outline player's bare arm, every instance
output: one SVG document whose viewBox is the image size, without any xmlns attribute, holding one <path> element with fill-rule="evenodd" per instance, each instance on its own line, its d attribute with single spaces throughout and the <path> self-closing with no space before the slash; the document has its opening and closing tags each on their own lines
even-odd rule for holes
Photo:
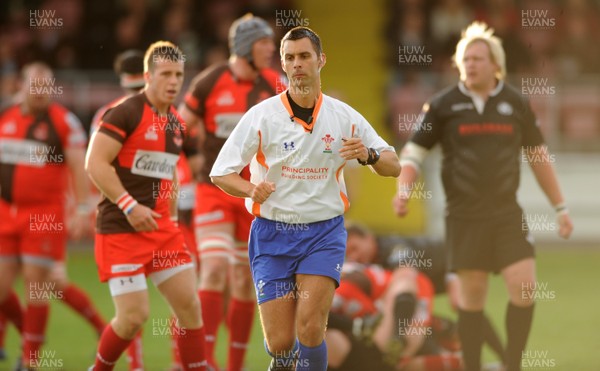
<svg viewBox="0 0 600 371">
<path fill-rule="evenodd" d="M 178 203 L 180 195 L 179 190 L 179 181 L 176 169 L 174 169 L 173 174 L 173 179 L 172 192 L 170 196 L 170 203 L 169 208 L 171 220 L 176 221 L 178 220 Z"/>
<path fill-rule="evenodd" d="M 127 192 L 116 173 L 112 163 L 122 147 L 121 143 L 102 133 L 96 132 L 92 138 L 87 154 L 85 168 L 91 180 L 102 193 L 110 200 L 114 202 L 122 195 Z M 134 228 L 137 232 L 158 230 L 158 226 L 154 218 L 158 218 L 162 216 L 142 204 L 137 204 L 127 216 L 128 221 Z"/>
<path fill-rule="evenodd" d="M 204 123 L 203 119 L 190 110 L 185 104 L 186 103 L 181 103 L 178 108 L 178 112 L 182 118 L 189 130 L 193 129 L 193 128 L 197 130 L 198 144 L 200 146 L 202 145 L 206 136 L 206 132 Z"/>
<path fill-rule="evenodd" d="M 85 173 L 84 165 L 85 159 L 85 148 L 70 147 L 65 149 L 64 153 L 66 162 L 73 182 L 73 186 L 77 205 L 77 216 L 85 216 L 89 215 L 90 207 L 88 198 L 89 194 L 88 189 L 88 182 Z M 75 217 L 71 226 L 70 229 L 71 234 L 74 239 L 80 239 L 85 234 L 88 223 L 86 218 L 79 217 Z"/>
<path fill-rule="evenodd" d="M 369 149 L 363 143 L 361 138 L 354 137 L 352 138 L 344 138 L 343 140 L 342 147 L 339 152 L 341 157 L 348 161 L 348 160 L 357 159 L 364 163 L 369 159 Z M 382 151 L 379 155 L 379 159 L 375 164 L 371 165 L 374 171 L 379 175 L 383 176 L 396 177 L 400 175 L 401 169 L 397 155 L 391 151 Z"/>
<path fill-rule="evenodd" d="M 400 217 L 406 216 L 409 210 L 407 206 L 410 199 L 411 190 L 413 189 L 414 182 L 418 179 L 421 165 L 428 152 L 428 150 L 412 142 L 408 142 L 401 151 L 400 159 L 400 163 L 402 167 L 402 171 L 397 180 L 397 191 L 392 201 L 393 208 L 396 214 Z"/>
<path fill-rule="evenodd" d="M 382 151 L 380 154 L 380 158 L 378 162 L 372 165 L 371 166 L 376 173 L 381 176 L 390 177 L 398 177 L 401 173 L 401 168 L 398 157 L 395 152 L 391 151 Z"/>
<path fill-rule="evenodd" d="M 204 120 L 193 112 L 182 102 L 178 108 L 178 112 L 186 124 L 188 131 L 197 130 L 196 132 L 197 144 L 198 148 L 202 148 L 206 137 L 206 130 Z M 197 177 L 203 165 L 205 160 L 202 154 L 199 153 L 187 158 L 189 166 L 195 178 Z"/>
<path fill-rule="evenodd" d="M 559 225 L 559 235 L 563 238 L 567 239 L 571 234 L 573 229 L 573 225 L 564 201 L 558 182 L 554 168 L 551 161 L 548 149 L 546 145 L 539 145 L 541 146 L 529 147 L 524 150 L 530 166 L 538 183 L 557 212 L 557 216 Z"/>
<path fill-rule="evenodd" d="M 409 213 L 408 204 L 410 197 L 410 190 L 413 189 L 413 185 L 417 178 L 419 173 L 413 164 L 407 164 L 402 167 L 402 171 L 400 175 L 397 179 L 397 191 L 392 201 L 394 212 L 400 217 L 404 217 Z"/>
<path fill-rule="evenodd" d="M 224 176 L 217 176 L 211 177 L 212 182 L 225 192 L 235 197 L 251 198 L 253 202 L 261 204 L 267 200 L 271 193 L 275 192 L 275 183 L 264 181 L 256 185 L 244 179 L 238 173 L 232 173 Z"/>
</svg>

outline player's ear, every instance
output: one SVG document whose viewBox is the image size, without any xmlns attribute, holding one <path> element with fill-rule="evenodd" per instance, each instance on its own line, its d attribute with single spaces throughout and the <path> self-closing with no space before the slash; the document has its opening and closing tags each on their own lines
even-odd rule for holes
<svg viewBox="0 0 600 371">
<path fill-rule="evenodd" d="M 318 66 L 319 71 L 323 68 L 326 62 L 326 57 L 325 53 L 321 53 L 321 55 L 319 59 L 319 63 Z"/>
<path fill-rule="evenodd" d="M 283 71 L 287 74 L 287 73 L 284 60 L 282 57 L 280 60 L 281 66 Z"/>
<path fill-rule="evenodd" d="M 145 82 L 146 82 L 146 84 L 150 82 L 150 73 L 149 71 L 145 71 L 143 74 Z"/>
</svg>

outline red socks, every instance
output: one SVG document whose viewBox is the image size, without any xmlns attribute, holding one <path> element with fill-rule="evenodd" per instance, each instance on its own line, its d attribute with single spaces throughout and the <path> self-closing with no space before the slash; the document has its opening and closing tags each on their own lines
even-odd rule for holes
<svg viewBox="0 0 600 371">
<path fill-rule="evenodd" d="M 4 302 L 0 303 L 0 313 L 2 313 L 8 321 L 10 321 L 18 330 L 21 334 L 23 330 L 23 319 L 24 313 L 22 308 L 18 297 L 15 291 L 11 290 Z"/>
<path fill-rule="evenodd" d="M 211 291 L 199 290 L 199 295 L 201 303 L 201 308 L 204 326 L 205 335 L 206 335 L 205 341 L 206 359 L 211 366 L 216 366 L 216 363 L 214 351 L 216 342 L 216 337 L 218 329 L 223 319 L 223 293 L 215 291 Z"/>
<path fill-rule="evenodd" d="M 227 316 L 227 320 L 229 331 L 228 371 L 234 371 L 241 370 L 243 366 L 245 356 L 248 342 L 253 324 L 256 305 L 255 301 L 241 301 L 231 298 L 228 309 Z M 216 367 L 215 351 L 216 337 L 219 327 L 223 319 L 223 293 L 215 291 L 210 291 L 200 290 L 199 295 L 201 302 L 203 319 L 206 336 L 206 357 L 209 365 Z"/>
<path fill-rule="evenodd" d="M 227 318 L 229 333 L 228 371 L 238 371 L 242 369 L 243 365 L 249 338 L 254 320 L 254 316 L 256 305 L 255 301 L 240 301 L 232 297 L 228 309 Z"/>
<path fill-rule="evenodd" d="M 83 317 L 95 328 L 99 335 L 101 336 L 106 326 L 106 323 L 101 316 L 86 293 L 78 287 L 70 283 L 63 291 L 62 299 L 66 304 Z M 143 369 L 141 330 L 127 347 L 127 359 L 130 370 Z"/>
<path fill-rule="evenodd" d="M 176 339 L 177 345 L 181 359 L 181 363 L 183 371 L 189 371 L 187 370 L 195 371 L 199 370 L 204 371 L 207 369 L 207 362 L 205 356 L 205 332 L 204 328 L 196 329 L 189 329 L 185 328 L 183 329 L 178 329 Z"/>
<path fill-rule="evenodd" d="M 181 368 L 181 358 L 178 347 L 177 342 L 177 335 L 179 330 L 177 326 L 177 321 L 175 316 L 171 316 L 170 329 L 171 336 L 171 340 L 172 364 L 172 368 Z"/>
<path fill-rule="evenodd" d="M 41 305 L 36 305 L 28 304 L 25 312 L 22 335 L 23 341 L 23 352 L 22 356 L 23 364 L 27 366 L 35 363 L 38 357 L 39 351 L 45 339 L 46 326 L 49 313 L 49 305 L 46 303 Z"/>
<path fill-rule="evenodd" d="M 99 343 L 94 366 L 94 371 L 112 371 L 116 363 L 121 355 L 133 340 L 127 340 L 120 337 L 115 333 L 111 325 L 109 323 L 105 328 L 101 336 Z"/>
<path fill-rule="evenodd" d="M 102 333 L 106 324 L 96 309 L 86 293 L 73 284 L 69 284 L 63 291 L 62 300 L 69 306 L 87 320 L 96 330 L 99 335 Z"/>
<path fill-rule="evenodd" d="M 133 371 L 134 370 L 143 370 L 144 368 L 143 364 L 142 343 L 142 331 L 141 329 L 133 340 L 132 340 L 127 349 L 127 361 L 129 366 L 129 370 Z"/>
</svg>

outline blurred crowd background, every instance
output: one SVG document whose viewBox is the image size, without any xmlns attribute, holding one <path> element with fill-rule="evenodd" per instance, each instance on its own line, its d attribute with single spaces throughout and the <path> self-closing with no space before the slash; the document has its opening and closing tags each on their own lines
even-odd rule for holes
<svg viewBox="0 0 600 371">
<path fill-rule="evenodd" d="M 519 85 L 519 76 L 548 78 L 547 85 L 580 87 L 573 89 L 574 96 L 589 95 L 585 97 L 568 99 L 559 130 L 569 139 L 598 139 L 600 135 L 598 108 L 599 96 L 597 91 L 590 92 L 584 88 L 593 79 L 595 83 L 600 70 L 600 48 L 597 41 L 600 35 L 600 2 L 593 0 L 529 0 L 525 1 L 507 0 L 386 0 L 384 5 L 387 10 L 387 21 L 381 25 L 381 36 L 388 45 L 386 60 L 380 66 L 393 73 L 387 92 L 391 125 L 399 113 L 416 111 L 412 104 L 420 106 L 428 95 L 454 78 L 456 74 L 449 62 L 462 29 L 474 19 L 486 21 L 503 40 L 507 55 L 507 68 L 512 79 Z M 303 1 L 277 0 L 7 0 L 0 4 L 0 73 L 3 81 L 0 97 L 4 102 L 15 93 L 20 66 L 35 60 L 43 60 L 62 72 L 70 70 L 89 75 L 83 82 L 100 84 L 98 93 L 99 103 L 93 97 L 88 108 L 79 104 L 75 108 L 85 121 L 102 101 L 103 83 L 117 81 L 110 74 L 93 75 L 95 71 L 110 71 L 114 57 L 118 52 L 131 48 L 144 50 L 153 40 L 164 39 L 176 42 L 186 53 L 187 69 L 193 73 L 217 61 L 227 59 L 227 34 L 229 26 L 234 19 L 249 11 L 270 21 L 277 32 L 277 40 L 286 31 L 286 27 L 276 27 L 277 17 L 290 17 L 290 11 L 302 8 Z M 399 46 L 424 46 L 423 55 L 432 55 L 431 63 L 399 63 Z M 570 106 L 580 107 L 582 100 L 595 102 L 584 120 L 593 123 L 569 123 Z M 61 21 L 59 27 L 36 26 L 34 21 L 45 18 Z M 396 131 L 398 144 L 402 144 L 409 133 Z M 564 95 L 571 95 L 570 89 L 563 89 Z M 273 64 L 277 68 L 277 55 Z M 284 9 L 288 14 L 277 13 Z"/>
<path fill-rule="evenodd" d="M 529 96 L 551 150 L 564 153 L 600 154 L 600 4 L 599 0 L 379 0 L 364 3 L 360 1 L 279 0 L 3 0 L 0 4 L 0 106 L 7 106 L 17 93 L 20 68 L 28 62 L 42 59 L 56 70 L 57 84 L 64 88 L 57 100 L 73 110 L 87 126 L 95 110 L 121 94 L 117 78 L 111 70 L 115 54 L 130 48 L 145 50 L 151 42 L 161 39 L 169 40 L 179 45 L 186 55 L 186 86 L 195 74 L 210 64 L 228 59 L 227 36 L 231 21 L 247 12 L 263 17 L 273 25 L 277 43 L 290 26 L 299 24 L 311 26 L 318 13 L 325 27 L 352 27 L 354 32 L 365 26 L 362 22 L 374 8 L 383 14 L 376 30 L 382 50 L 377 59 L 364 74 L 385 71 L 385 82 L 379 86 L 380 93 L 368 91 L 383 102 L 380 117 L 368 117 L 380 130 L 379 121 L 384 122 L 387 139 L 399 149 L 406 141 L 424 102 L 436 91 L 458 79 L 450 61 L 462 29 L 475 19 L 487 22 L 502 39 L 506 51 L 509 81 Z M 351 88 L 327 87 L 336 90 L 331 94 L 341 97 L 362 112 L 368 101 L 358 103 L 352 99 L 352 91 L 365 88 L 357 84 Z M 324 40 L 326 53 L 341 47 L 335 40 Z M 273 66 L 280 69 L 277 54 L 273 58 Z M 356 45 L 356 53 L 361 53 L 363 45 Z M 359 15 L 349 19 L 344 14 Z M 353 12 L 344 7 L 359 9 Z"/>
</svg>

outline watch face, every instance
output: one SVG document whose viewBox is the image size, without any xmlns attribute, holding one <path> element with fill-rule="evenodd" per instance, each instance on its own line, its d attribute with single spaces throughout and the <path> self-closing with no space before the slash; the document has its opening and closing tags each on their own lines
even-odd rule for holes
<svg viewBox="0 0 600 371">
<path fill-rule="evenodd" d="M 373 163 L 375 163 L 379 160 L 380 156 L 380 155 L 379 151 L 373 148 L 372 150 L 373 152 Z"/>
</svg>

